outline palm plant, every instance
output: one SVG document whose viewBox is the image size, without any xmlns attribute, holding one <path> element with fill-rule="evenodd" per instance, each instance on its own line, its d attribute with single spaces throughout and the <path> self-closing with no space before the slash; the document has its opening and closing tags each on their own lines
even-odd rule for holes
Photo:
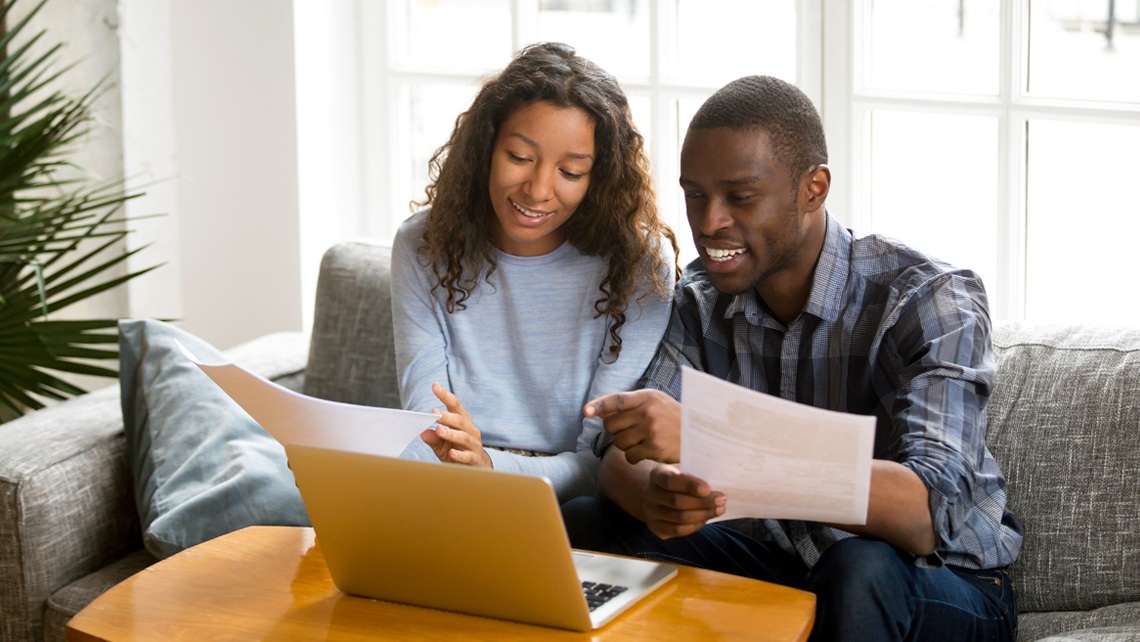
<svg viewBox="0 0 1140 642">
<path fill-rule="evenodd" d="M 47 0 L 41 0 L 23 19 L 0 32 L 0 420 L 43 407 L 45 400 L 60 400 L 86 391 L 63 377 L 70 375 L 117 377 L 117 369 L 97 363 L 118 360 L 117 318 L 62 320 L 50 318 L 53 313 L 111 289 L 154 268 L 126 272 L 125 261 L 139 250 L 125 252 L 122 248 L 126 231 L 120 213 L 125 202 L 136 195 L 124 195 L 121 183 L 97 183 L 85 177 L 65 159 L 68 149 L 86 132 L 98 87 L 75 100 L 51 88 L 63 72 L 50 71 L 62 43 L 48 48 L 45 54 L 31 53 L 45 34 L 43 30 L 25 39 L 18 38 Z M 12 2 L 0 2 L 0 29 L 8 23 Z"/>
</svg>

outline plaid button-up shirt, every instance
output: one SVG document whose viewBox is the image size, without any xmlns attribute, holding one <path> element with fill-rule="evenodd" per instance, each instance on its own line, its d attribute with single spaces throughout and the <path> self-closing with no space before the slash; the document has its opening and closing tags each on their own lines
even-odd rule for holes
<svg viewBox="0 0 1140 642">
<path fill-rule="evenodd" d="M 877 416 L 874 458 L 896 461 L 916 472 L 929 489 L 931 511 L 938 540 L 936 554 L 915 561 L 923 567 L 946 563 L 968 568 L 996 568 L 1011 564 L 1022 546 L 1021 526 L 1006 508 L 1005 479 L 985 443 L 986 405 L 996 374 L 990 339 L 991 326 L 984 287 L 974 272 L 952 268 L 882 235 L 856 238 L 828 214 L 826 239 L 815 271 L 811 294 L 801 314 L 786 326 L 771 315 L 754 290 L 731 297 L 715 290 L 699 260 L 689 265 L 678 287 L 671 323 L 656 357 L 645 373 L 643 384 L 680 398 L 682 366 L 687 366 L 756 390 L 820 408 Z M 828 546 L 852 534 L 814 522 L 757 519 L 736 525 L 756 537 L 776 542 L 813 566 Z"/>
</svg>

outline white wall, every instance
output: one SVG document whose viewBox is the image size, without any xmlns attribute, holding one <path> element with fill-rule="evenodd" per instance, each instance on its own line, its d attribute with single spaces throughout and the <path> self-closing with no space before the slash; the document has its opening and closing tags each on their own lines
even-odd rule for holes
<svg viewBox="0 0 1140 642">
<path fill-rule="evenodd" d="M 300 252 L 302 306 L 305 331 L 311 328 L 316 281 L 322 255 L 332 244 L 358 235 L 368 229 L 362 188 L 367 184 L 363 162 L 365 120 L 362 111 L 359 43 L 356 37 L 362 18 L 362 5 L 355 0 L 293 0 L 295 14 L 296 90 L 301 245 Z M 363 0 L 375 8 L 381 4 L 373 0 Z"/>
<path fill-rule="evenodd" d="M 55 53 L 51 71 L 62 74 L 48 91 L 58 91 L 75 99 L 86 94 L 102 81 L 102 90 L 91 105 L 91 121 L 87 124 L 85 136 L 69 147 L 69 161 L 85 171 L 88 179 L 102 183 L 112 183 L 122 177 L 122 151 L 118 141 L 121 124 L 121 108 L 115 75 L 119 65 L 116 0 L 85 0 L 80 3 L 55 0 L 44 5 L 21 33 L 21 45 L 39 33 L 44 33 L 25 60 L 42 55 L 51 47 L 62 43 L 62 48 Z M 58 314 L 59 318 L 96 318 L 116 315 L 127 303 L 127 293 L 120 288 L 73 305 Z M 37 2 L 20 0 L 13 8 L 7 22 L 13 26 L 35 8 Z M 108 252 L 102 259 L 109 259 L 113 256 Z M 94 382 L 85 381 L 80 385 L 89 385 Z"/>
<path fill-rule="evenodd" d="M 165 262 L 164 266 L 130 285 L 130 316 L 177 317 L 181 326 L 224 349 L 267 332 L 303 329 L 300 259 L 301 236 L 299 196 L 293 2 L 284 0 L 119 0 L 124 158 L 129 185 L 148 193 L 131 204 L 130 215 L 164 213 L 165 217 L 136 223 L 131 246 L 154 243 L 137 257 L 135 267 Z"/>
</svg>

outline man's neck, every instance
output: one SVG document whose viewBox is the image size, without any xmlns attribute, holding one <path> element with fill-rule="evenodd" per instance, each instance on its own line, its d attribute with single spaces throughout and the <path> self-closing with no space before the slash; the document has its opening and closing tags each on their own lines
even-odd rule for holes
<svg viewBox="0 0 1140 642">
<path fill-rule="evenodd" d="M 826 212 L 821 209 L 809 215 L 809 227 L 802 243 L 801 257 L 797 262 L 781 272 L 766 279 L 757 286 L 757 294 L 769 309 L 774 317 L 786 326 L 796 319 L 804 308 L 811 294 L 816 266 L 821 255 L 826 233 Z"/>
</svg>

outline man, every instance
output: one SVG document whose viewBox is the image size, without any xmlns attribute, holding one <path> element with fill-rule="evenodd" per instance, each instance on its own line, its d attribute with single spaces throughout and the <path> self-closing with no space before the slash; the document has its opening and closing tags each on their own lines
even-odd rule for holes
<svg viewBox="0 0 1140 642">
<path fill-rule="evenodd" d="M 979 277 L 930 258 L 891 239 L 875 236 L 856 238 L 824 209 L 831 179 L 822 124 L 812 102 L 794 86 L 771 77 L 746 77 L 730 83 L 707 100 L 691 121 L 681 154 L 681 179 L 689 221 L 700 256 L 679 283 L 670 328 L 643 380 L 646 389 L 600 397 L 587 403 L 585 414 L 603 417 L 606 432 L 596 448 L 602 456 L 598 499 L 580 498 L 563 509 L 574 546 L 675 561 L 799 587 L 818 595 L 813 640 L 1014 640 L 1016 633 L 1016 601 L 1005 567 L 1015 560 L 1022 541 L 1020 524 L 1005 507 L 1005 480 L 985 444 L 985 408 L 995 375 L 986 297 Z M 765 518 L 708 524 L 732 499 L 678 469 L 681 366 L 691 367 L 757 390 L 807 405 L 877 417 L 867 522 L 862 527 Z"/>
</svg>

